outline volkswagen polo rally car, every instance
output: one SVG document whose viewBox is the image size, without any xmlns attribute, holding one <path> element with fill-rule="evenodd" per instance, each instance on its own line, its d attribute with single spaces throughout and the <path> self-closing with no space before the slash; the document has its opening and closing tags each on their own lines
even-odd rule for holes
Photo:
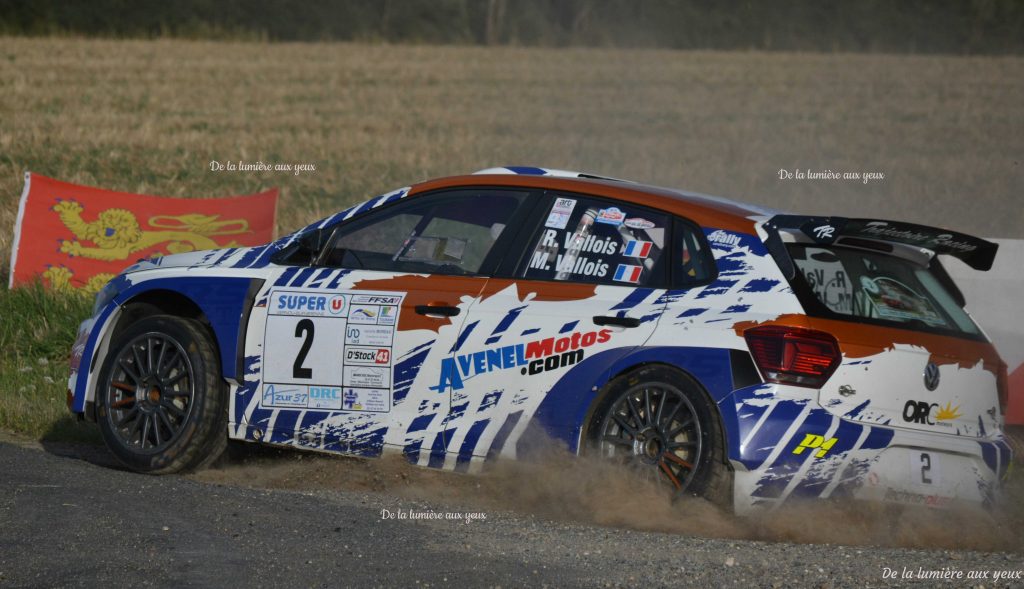
<svg viewBox="0 0 1024 589">
<path fill-rule="evenodd" d="M 112 280 L 97 297 L 93 316 L 82 324 L 72 354 L 68 396 L 71 412 L 97 422 L 110 449 L 127 467 L 152 474 L 199 468 L 214 460 L 231 439 L 366 456 L 398 451 L 418 465 L 473 472 L 489 459 L 521 456 L 542 437 L 554 438 L 575 453 L 593 452 L 663 478 L 678 490 L 706 496 L 744 513 L 798 498 L 863 499 L 934 506 L 993 503 L 1011 457 L 1001 429 L 1007 371 L 989 340 L 964 310 L 964 298 L 939 261 L 950 256 L 982 271 L 991 268 L 997 245 L 947 230 L 892 221 L 791 215 L 711 197 L 583 174 L 513 166 L 418 184 L 373 198 L 267 245 L 171 255 L 137 263 Z"/>
</svg>

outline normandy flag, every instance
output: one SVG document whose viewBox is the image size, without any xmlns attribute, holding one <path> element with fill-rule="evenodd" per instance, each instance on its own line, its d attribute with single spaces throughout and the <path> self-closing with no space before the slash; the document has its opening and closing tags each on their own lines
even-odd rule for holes
<svg viewBox="0 0 1024 589">
<path fill-rule="evenodd" d="M 44 284 L 55 289 L 94 293 L 115 275 L 138 260 L 171 254 L 219 248 L 258 245 L 273 240 L 278 189 L 274 188 L 254 195 L 204 199 L 160 197 L 118 192 L 63 182 L 28 172 L 18 211 L 11 257 L 10 288 L 41 278 Z"/>
</svg>

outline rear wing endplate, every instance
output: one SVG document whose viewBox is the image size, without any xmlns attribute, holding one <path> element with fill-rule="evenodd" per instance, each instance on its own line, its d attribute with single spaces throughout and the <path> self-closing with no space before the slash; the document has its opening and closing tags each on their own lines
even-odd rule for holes
<svg viewBox="0 0 1024 589">
<path fill-rule="evenodd" d="M 842 244 L 846 238 L 876 242 L 886 242 L 920 248 L 933 254 L 948 255 L 959 259 L 975 270 L 987 271 L 992 267 L 998 247 L 996 243 L 968 235 L 939 228 L 896 221 L 791 215 L 775 215 L 763 226 L 769 235 L 765 244 L 788 278 L 792 278 L 795 271 L 792 261 L 785 249 L 780 232 L 800 233 L 815 243 L 823 245 Z"/>
</svg>

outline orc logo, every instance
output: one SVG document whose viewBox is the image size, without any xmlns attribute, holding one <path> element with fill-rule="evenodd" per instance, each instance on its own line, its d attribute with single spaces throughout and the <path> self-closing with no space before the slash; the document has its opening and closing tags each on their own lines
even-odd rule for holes
<svg viewBox="0 0 1024 589">
<path fill-rule="evenodd" d="M 931 417 L 932 408 L 938 406 L 938 404 L 919 401 L 908 400 L 904 407 L 903 414 L 902 414 L 904 421 L 911 423 L 915 423 L 931 425 L 936 425 Z"/>
<path fill-rule="evenodd" d="M 937 403 L 929 403 L 924 401 L 908 400 L 905 405 L 903 411 L 902 416 L 905 422 L 932 425 L 941 425 L 947 427 L 951 427 L 948 422 L 962 417 L 960 410 L 960 405 L 953 406 L 952 402 L 947 402 L 945 406 L 942 406 Z"/>
<path fill-rule="evenodd" d="M 924 385 L 928 391 L 934 391 L 939 386 L 940 378 L 940 374 L 938 366 L 933 362 L 929 362 L 926 367 L 923 374 Z"/>
</svg>

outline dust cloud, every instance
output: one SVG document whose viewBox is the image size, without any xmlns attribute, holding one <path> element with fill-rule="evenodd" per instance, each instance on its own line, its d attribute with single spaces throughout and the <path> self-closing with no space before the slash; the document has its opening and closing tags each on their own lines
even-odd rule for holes
<svg viewBox="0 0 1024 589">
<path fill-rule="evenodd" d="M 1024 485 L 1018 480 L 1008 488 L 1004 506 L 993 512 L 961 508 L 945 509 L 909 508 L 864 502 L 814 501 L 795 503 L 773 512 L 739 518 L 698 497 L 674 497 L 666 484 L 628 468 L 594 457 L 577 457 L 553 445 L 523 461 L 503 460 L 490 465 L 480 475 L 467 475 L 414 466 L 398 455 L 387 455 L 379 459 L 360 459 L 261 447 L 238 449 L 214 468 L 191 476 L 199 480 L 220 484 L 304 491 L 340 491 L 377 493 L 394 498 L 489 512 L 513 512 L 542 518 L 620 528 L 704 537 L 801 543 L 968 550 L 1024 552 Z"/>
</svg>

